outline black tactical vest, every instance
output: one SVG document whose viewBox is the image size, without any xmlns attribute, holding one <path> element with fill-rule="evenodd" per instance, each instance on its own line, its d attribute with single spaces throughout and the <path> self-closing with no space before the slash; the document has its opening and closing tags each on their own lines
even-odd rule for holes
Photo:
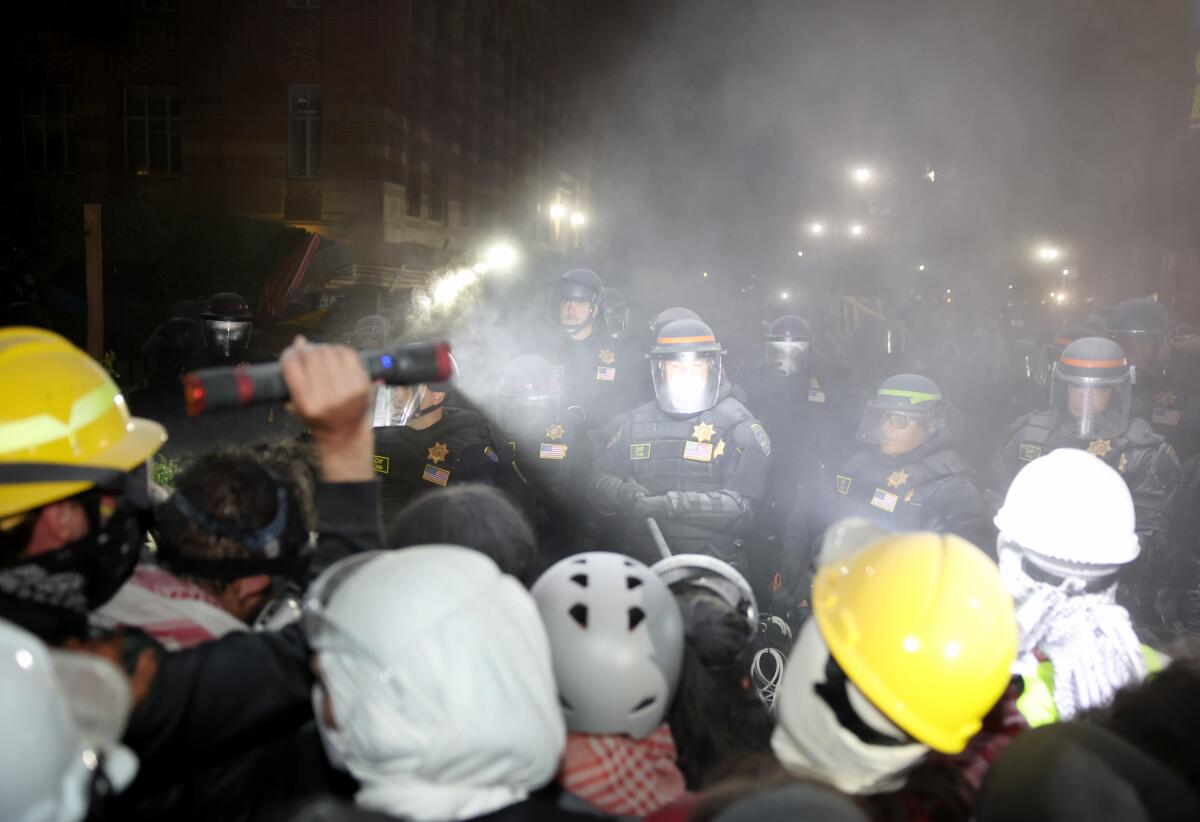
<svg viewBox="0 0 1200 822">
<path fill-rule="evenodd" d="M 891 531 L 919 530 L 922 526 L 922 507 L 942 481 L 950 477 L 968 475 L 968 467 L 955 451 L 942 447 L 920 456 L 921 449 L 911 455 L 914 459 L 880 461 L 873 452 L 861 452 L 850 459 L 835 476 L 834 499 L 840 501 L 838 516 L 862 516 Z"/>
<path fill-rule="evenodd" d="M 714 491 L 725 487 L 737 464 L 737 456 L 732 434 L 737 425 L 754 419 L 748 410 L 732 397 L 726 397 L 713 408 L 691 417 L 678 418 L 665 414 L 655 402 L 645 403 L 632 413 L 628 439 L 621 447 L 626 448 L 633 479 L 645 486 L 653 496 L 670 491 Z"/>
</svg>

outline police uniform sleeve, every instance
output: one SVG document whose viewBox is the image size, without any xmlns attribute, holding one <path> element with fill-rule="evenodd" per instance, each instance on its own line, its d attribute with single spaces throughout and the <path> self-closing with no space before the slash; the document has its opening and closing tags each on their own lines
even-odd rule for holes
<svg viewBox="0 0 1200 822">
<path fill-rule="evenodd" d="M 1170 501 L 1182 478 L 1182 470 L 1174 451 L 1169 444 L 1162 443 L 1155 447 L 1138 449 L 1124 473 L 1132 495 L 1135 509 L 1137 532 L 1142 539 L 1144 549 L 1164 544 L 1170 531 L 1168 514 Z"/>
<path fill-rule="evenodd" d="M 628 437 L 630 418 L 626 413 L 614 419 L 609 425 L 592 433 L 592 448 L 594 455 L 587 491 L 587 499 L 601 514 L 608 515 L 630 512 L 635 502 L 647 494 L 647 490 L 640 484 L 630 478 L 631 471 L 626 450 L 621 445 Z"/>
<path fill-rule="evenodd" d="M 987 508 L 982 494 L 973 482 L 965 476 L 955 475 L 940 483 L 922 505 L 921 518 L 921 528 L 941 533 L 953 533 L 972 543 L 995 558 L 993 529 L 987 518 Z"/>
<path fill-rule="evenodd" d="M 1002 497 L 1006 494 L 1008 488 L 1019 469 L 1013 455 L 1014 440 L 1028 422 L 1032 415 L 1027 413 L 1007 428 L 1004 434 L 1001 446 L 990 467 L 990 477 L 985 477 L 990 490 Z"/>
</svg>

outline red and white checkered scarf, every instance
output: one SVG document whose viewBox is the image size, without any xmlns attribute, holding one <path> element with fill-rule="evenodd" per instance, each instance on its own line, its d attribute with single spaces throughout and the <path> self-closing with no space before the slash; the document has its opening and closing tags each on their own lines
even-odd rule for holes
<svg viewBox="0 0 1200 822">
<path fill-rule="evenodd" d="M 606 814 L 622 817 L 644 817 L 680 798 L 686 791 L 685 779 L 676 764 L 676 747 L 669 727 L 665 723 L 646 738 L 637 741 L 625 736 L 569 733 L 558 781 L 565 790 Z"/>
</svg>

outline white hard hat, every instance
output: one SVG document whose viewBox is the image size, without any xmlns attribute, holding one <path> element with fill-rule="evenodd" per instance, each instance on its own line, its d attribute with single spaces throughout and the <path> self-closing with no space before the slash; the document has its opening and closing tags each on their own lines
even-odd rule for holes
<svg viewBox="0 0 1200 822">
<path fill-rule="evenodd" d="M 579 733 L 603 735 L 625 734 L 637 740 L 648 736 L 662 723 L 680 679 L 684 644 L 683 620 L 675 598 L 665 583 L 646 565 L 622 554 L 591 552 L 564 558 L 545 572 L 531 588 L 550 639 L 555 674 L 568 728 Z"/>
<path fill-rule="evenodd" d="M 1015 543 L 1035 560 L 1059 561 L 1067 565 L 1048 569 L 1060 573 L 1072 566 L 1103 566 L 1115 568 L 1133 561 L 1139 555 L 1140 547 L 1136 533 L 1133 501 L 1127 486 L 1120 474 L 1094 455 L 1077 449 L 1058 449 L 1029 463 L 1016 476 L 994 521 L 1000 532 L 1000 542 Z"/>
<path fill-rule="evenodd" d="M 6 729 L 0 747 L 0 819 L 18 822 L 74 822 L 88 816 L 94 781 L 102 777 L 116 793 L 127 786 L 136 771 L 136 760 L 129 751 L 116 745 L 128 715 L 131 700 L 127 682 L 119 670 L 106 660 L 87 654 L 49 651 L 38 638 L 10 622 L 0 620 L 0 721 Z"/>
</svg>

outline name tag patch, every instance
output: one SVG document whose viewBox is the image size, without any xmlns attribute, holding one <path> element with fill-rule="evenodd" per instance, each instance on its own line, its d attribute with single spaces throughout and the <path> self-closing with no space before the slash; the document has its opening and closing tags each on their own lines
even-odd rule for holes
<svg viewBox="0 0 1200 822">
<path fill-rule="evenodd" d="M 384 474 L 389 474 L 390 458 L 376 455 L 373 458 L 373 467 L 376 472 Z"/>
<path fill-rule="evenodd" d="M 629 460 L 646 460 L 650 458 L 651 452 L 651 443 L 636 443 L 630 445 Z"/>
</svg>

